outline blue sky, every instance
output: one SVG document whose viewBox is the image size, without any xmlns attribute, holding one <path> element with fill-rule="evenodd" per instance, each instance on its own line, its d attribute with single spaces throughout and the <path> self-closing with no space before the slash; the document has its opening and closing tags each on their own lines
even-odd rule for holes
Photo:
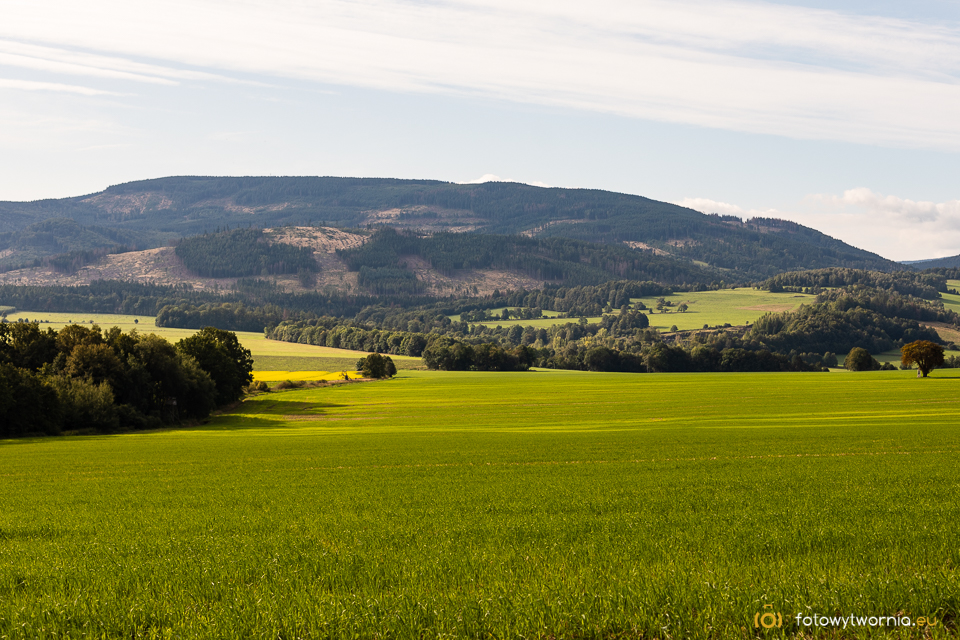
<svg viewBox="0 0 960 640">
<path fill-rule="evenodd" d="M 656 0 L 537 1 L 529 0 L 320 0 L 154 0 L 148 4 L 116 0 L 7 0 L 0 35 L 0 200 L 22 200 L 85 194 L 124 181 L 169 175 L 323 175 L 428 178 L 464 182 L 493 177 L 551 186 L 602 188 L 652 197 L 711 212 L 792 219 L 893 259 L 918 259 L 960 254 L 960 2 L 937 0 L 922 2 L 793 2 Z"/>
</svg>

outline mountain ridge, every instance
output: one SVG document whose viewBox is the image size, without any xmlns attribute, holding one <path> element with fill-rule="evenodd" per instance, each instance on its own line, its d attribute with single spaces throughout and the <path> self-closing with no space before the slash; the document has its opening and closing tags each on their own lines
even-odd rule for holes
<svg viewBox="0 0 960 640">
<path fill-rule="evenodd" d="M 138 248 L 160 247 L 180 238 L 228 227 L 248 226 L 269 227 L 315 224 L 345 228 L 390 226 L 429 234 L 441 231 L 561 238 L 624 246 L 731 273 L 736 279 L 764 278 L 781 272 L 804 268 L 849 267 L 888 271 L 909 268 L 793 222 L 759 217 L 748 220 L 699 212 L 641 196 L 593 189 L 548 188 L 508 182 L 461 184 L 432 180 L 407 180 L 391 178 L 174 176 L 118 184 L 94 194 L 21 203 L 0 201 L 0 253 L 16 247 L 16 235 L 32 225 L 53 219 L 69 219 L 84 227 L 108 228 Z"/>
</svg>

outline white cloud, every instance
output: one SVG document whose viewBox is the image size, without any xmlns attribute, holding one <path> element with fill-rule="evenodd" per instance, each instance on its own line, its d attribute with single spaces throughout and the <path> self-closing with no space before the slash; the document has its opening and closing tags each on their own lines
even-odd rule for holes
<svg viewBox="0 0 960 640">
<path fill-rule="evenodd" d="M 461 184 L 479 184 L 489 182 L 504 182 L 526 184 L 530 186 L 533 186 L 545 188 L 551 188 L 551 185 L 538 181 L 525 181 L 506 178 L 502 178 L 493 174 L 487 173 L 478 178 L 460 183 Z"/>
<path fill-rule="evenodd" d="M 675 203 L 706 213 L 724 213 L 746 217 L 767 217 L 791 220 L 811 227 L 854 246 L 874 252 L 893 260 L 917 260 L 960 255 L 960 199 L 943 202 L 916 201 L 895 196 L 878 194 L 867 188 L 856 188 L 844 191 L 842 195 L 828 194 L 811 194 L 793 211 L 751 209 L 704 198 L 686 198 Z"/>
<path fill-rule="evenodd" d="M 875 219 L 882 219 L 888 223 L 896 225 L 937 224 L 960 229 L 960 199 L 939 203 L 928 201 L 916 201 L 891 195 L 883 196 L 867 188 L 856 188 L 845 191 L 841 196 L 820 194 L 815 194 L 807 197 L 813 202 L 829 208 L 841 208 L 854 207 L 870 215 Z"/>
<path fill-rule="evenodd" d="M 748 213 L 740 206 L 724 202 L 703 198 L 685 198 L 674 203 L 680 206 L 688 208 L 708 214 L 713 213 L 717 213 L 725 215 L 734 215 L 742 218 Z"/>
<path fill-rule="evenodd" d="M 156 0 L 148 4 L 111 0 L 19 0 L 5 4 L 0 36 L 17 42 L 7 45 L 5 63 L 52 73 L 85 73 L 135 81 L 248 75 L 404 91 L 479 96 L 726 129 L 816 139 L 960 150 L 960 120 L 954 115 L 960 99 L 960 29 L 951 27 L 774 4 L 725 0 L 599 0 L 592 2 L 517 0 L 439 0 L 427 3 L 408 0 L 241 0 Z M 142 60 L 164 61 L 162 65 L 146 64 Z M 40 44 L 45 51 L 23 49 Z"/>
<path fill-rule="evenodd" d="M 463 184 L 479 184 L 489 182 L 509 182 L 509 180 L 505 180 L 494 174 L 487 173 L 478 178 L 460 183 Z"/>
</svg>

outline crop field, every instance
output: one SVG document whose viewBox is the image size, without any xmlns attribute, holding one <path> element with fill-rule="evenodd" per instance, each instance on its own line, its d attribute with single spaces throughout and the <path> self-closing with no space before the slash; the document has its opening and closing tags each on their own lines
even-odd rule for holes
<svg viewBox="0 0 960 640">
<path fill-rule="evenodd" d="M 237 331 L 237 336 L 243 346 L 251 351 L 255 369 L 275 371 L 334 371 L 353 370 L 358 359 L 369 354 L 364 352 L 342 349 L 269 340 L 261 333 Z M 55 329 L 59 329 L 68 324 L 98 324 L 103 330 L 116 325 L 126 332 L 135 329 L 142 333 L 154 333 L 172 342 L 176 342 L 195 333 L 195 330 L 163 327 L 155 327 L 155 317 L 111 314 L 53 313 L 23 311 L 8 315 L 8 319 L 14 322 L 19 319 L 38 320 Z M 405 356 L 391 356 L 398 369 L 414 369 L 422 366 L 422 359 Z"/>
<path fill-rule="evenodd" d="M 362 378 L 362 374 L 352 369 L 336 371 L 298 370 L 293 371 L 279 370 L 271 370 L 253 371 L 254 382 L 261 381 L 269 383 L 279 382 L 287 380 L 294 381 L 303 381 L 307 382 L 316 381 L 327 381 Z"/>
<path fill-rule="evenodd" d="M 956 637 L 960 596 L 960 378 L 945 370 L 919 381 L 910 372 L 773 374 L 444 373 L 405 370 L 393 380 L 258 395 L 200 427 L 149 433 L 0 442 L 0 637 L 521 638 Z M 936 626 L 829 629 L 802 625 L 815 616 L 933 617 Z M 755 615 L 781 613 L 782 628 L 754 629 Z"/>
</svg>

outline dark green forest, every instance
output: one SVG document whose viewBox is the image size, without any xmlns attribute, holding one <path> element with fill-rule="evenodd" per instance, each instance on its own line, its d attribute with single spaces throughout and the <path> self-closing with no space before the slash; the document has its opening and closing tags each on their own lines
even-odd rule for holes
<svg viewBox="0 0 960 640">
<path fill-rule="evenodd" d="M 150 240 L 145 240 L 139 233 L 96 225 L 84 226 L 69 218 L 54 218 L 35 223 L 20 229 L 0 232 L 0 251 L 4 254 L 0 259 L 0 271 L 40 266 L 50 264 L 60 273 L 71 273 L 82 266 L 93 263 L 106 254 L 147 248 L 155 244 Z"/>
<path fill-rule="evenodd" d="M 376 231 L 367 242 L 357 248 L 338 252 L 351 270 L 366 273 L 365 286 L 379 290 L 414 293 L 411 289 L 402 286 L 391 290 L 389 283 L 398 281 L 402 272 L 401 260 L 402 256 L 416 256 L 424 259 L 436 270 L 448 275 L 467 269 L 498 269 L 519 271 L 533 278 L 556 281 L 569 285 L 593 285 L 612 280 L 652 280 L 675 284 L 709 282 L 715 285 L 724 279 L 724 273 L 673 259 L 633 250 L 623 246 L 598 244 L 560 238 L 530 238 L 522 236 L 481 235 L 458 233 L 439 233 L 427 236 L 385 228 Z M 388 282 L 376 289 L 380 277 Z"/>
<path fill-rule="evenodd" d="M 296 247 L 281 243 L 269 243 L 260 229 L 247 228 L 222 231 L 183 239 L 176 246 L 176 254 L 192 273 L 204 277 L 225 278 L 229 277 L 262 276 L 296 273 L 303 270 L 313 272 L 319 270 L 310 248 Z"/>
<path fill-rule="evenodd" d="M 954 276 L 935 271 L 921 272 L 903 271 L 888 273 L 857 269 L 831 268 L 784 273 L 771 277 L 758 286 L 771 292 L 798 291 L 818 293 L 823 289 L 859 285 L 917 297 L 927 300 L 936 300 L 940 293 L 947 292 L 946 279 Z"/>
</svg>

